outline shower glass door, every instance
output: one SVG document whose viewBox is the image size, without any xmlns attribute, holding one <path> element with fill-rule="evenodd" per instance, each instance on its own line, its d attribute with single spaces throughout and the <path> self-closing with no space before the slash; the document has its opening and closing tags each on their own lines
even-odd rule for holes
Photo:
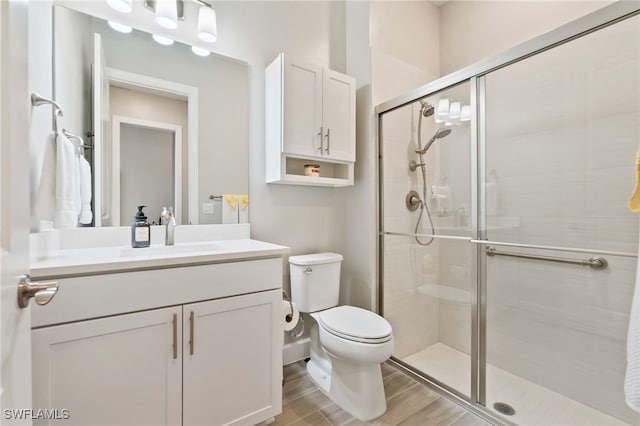
<svg viewBox="0 0 640 426">
<path fill-rule="evenodd" d="M 414 369 L 434 379 L 464 398 L 469 399 L 471 394 L 472 303 L 476 280 L 475 248 L 468 241 L 473 234 L 471 182 L 471 118 L 470 83 L 464 83 L 384 114 L 380 122 L 381 167 L 383 238 L 383 275 L 382 312 L 393 328 L 395 345 L 394 357 Z"/>
<path fill-rule="evenodd" d="M 607 424 L 640 424 L 640 416 L 625 405 L 623 391 L 627 330 L 633 289 L 638 241 L 638 219 L 626 206 L 635 184 L 635 157 L 640 139 L 640 17 L 634 17 L 486 75 L 484 83 L 485 128 L 484 143 L 486 160 L 483 189 L 487 240 L 498 243 L 478 245 L 487 256 L 480 256 L 486 282 L 485 371 L 487 408 L 518 424 Z M 573 260 L 604 258 L 608 265 L 597 259 L 592 267 L 549 259 L 549 257 Z"/>
</svg>

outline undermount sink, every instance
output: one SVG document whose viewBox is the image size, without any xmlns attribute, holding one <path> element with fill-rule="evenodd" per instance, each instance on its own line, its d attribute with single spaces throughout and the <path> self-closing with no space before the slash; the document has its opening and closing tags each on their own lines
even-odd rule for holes
<svg viewBox="0 0 640 426">
<path fill-rule="evenodd" d="M 169 246 L 164 246 L 160 245 L 141 248 L 123 248 L 120 253 L 121 257 L 142 256 L 152 256 L 175 255 L 187 253 L 212 251 L 221 249 L 219 245 L 208 243 L 193 243 L 177 244 Z"/>
</svg>

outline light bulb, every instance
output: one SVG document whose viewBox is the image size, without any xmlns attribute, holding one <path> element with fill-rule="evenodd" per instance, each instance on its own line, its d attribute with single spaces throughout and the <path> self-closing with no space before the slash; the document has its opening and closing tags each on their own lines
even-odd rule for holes
<svg viewBox="0 0 640 426">
<path fill-rule="evenodd" d="M 126 26 L 126 25 L 111 21 L 108 21 L 108 25 L 113 29 L 116 31 L 123 33 L 129 33 L 132 31 L 132 27 Z"/>
<path fill-rule="evenodd" d="M 217 40 L 217 30 L 216 15 L 215 11 L 211 8 L 206 6 L 201 6 L 199 10 L 198 21 L 197 25 L 198 37 L 202 40 L 206 42 L 212 43 Z"/>
<path fill-rule="evenodd" d="M 191 48 L 193 53 L 199 56 L 203 56 L 204 57 L 209 56 L 211 52 L 209 50 L 201 48 L 196 46 L 192 46 L 192 48 Z"/>
<path fill-rule="evenodd" d="M 161 26 L 168 29 L 173 29 L 177 28 L 177 4 L 176 0 L 156 0 L 155 3 L 156 23 Z"/>
<path fill-rule="evenodd" d="M 462 122 L 469 121 L 471 120 L 471 116 L 470 105 L 463 105 L 461 109 L 460 117 L 460 121 Z"/>
<path fill-rule="evenodd" d="M 438 102 L 436 109 L 436 117 L 442 119 L 448 117 L 450 105 L 450 102 L 448 98 L 444 98 L 446 99 L 440 99 Z"/>
<path fill-rule="evenodd" d="M 131 13 L 132 9 L 132 0 L 106 0 L 106 3 L 113 9 L 119 12 L 124 13 Z"/>
<path fill-rule="evenodd" d="M 162 45 L 168 46 L 173 44 L 174 42 L 174 40 L 170 38 L 162 36 L 155 34 L 153 34 L 152 37 L 156 42 Z"/>
<path fill-rule="evenodd" d="M 456 120 L 460 118 L 461 112 L 461 103 L 459 102 L 453 102 L 450 104 L 449 115 L 449 119 L 452 120 Z"/>
</svg>

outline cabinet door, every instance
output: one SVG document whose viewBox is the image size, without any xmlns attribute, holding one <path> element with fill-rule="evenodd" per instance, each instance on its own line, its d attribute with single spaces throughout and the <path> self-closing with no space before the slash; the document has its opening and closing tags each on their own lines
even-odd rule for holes
<svg viewBox="0 0 640 426">
<path fill-rule="evenodd" d="M 282 344 L 281 310 L 280 306 L 281 294 L 280 290 L 273 290 L 188 305 L 184 305 L 183 425 L 221 425 L 226 424 L 253 425 L 273 417 L 281 412 Z"/>
<path fill-rule="evenodd" d="M 34 424 L 95 425 L 177 425 L 181 423 L 181 393 L 182 340 L 180 323 L 182 315 L 182 307 L 174 307 L 37 329 L 32 331 L 33 395 L 34 408 L 59 410 L 59 417 L 65 417 L 63 409 L 68 410 L 68 418 L 55 421 L 35 421 Z"/>
<path fill-rule="evenodd" d="M 355 80 L 350 77 L 325 68 L 323 80 L 323 124 L 324 128 L 323 153 L 325 158 L 346 161 L 355 161 Z"/>
<path fill-rule="evenodd" d="M 315 65 L 284 61 L 284 83 L 283 87 L 284 97 L 284 110 L 283 121 L 284 137 L 282 151 L 285 153 L 306 156 L 322 156 L 322 137 L 321 133 L 322 119 L 322 68 Z"/>
</svg>

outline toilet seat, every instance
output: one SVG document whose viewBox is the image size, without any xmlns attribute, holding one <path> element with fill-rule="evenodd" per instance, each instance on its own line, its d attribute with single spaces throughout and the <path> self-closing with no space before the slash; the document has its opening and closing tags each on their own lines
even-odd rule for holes
<svg viewBox="0 0 640 426">
<path fill-rule="evenodd" d="M 319 325 L 328 332 L 340 338 L 356 342 L 372 344 L 379 344 L 387 342 L 392 339 L 392 330 L 391 326 L 385 319 L 371 311 L 351 306 L 338 306 L 318 313 L 317 318 Z"/>
</svg>

